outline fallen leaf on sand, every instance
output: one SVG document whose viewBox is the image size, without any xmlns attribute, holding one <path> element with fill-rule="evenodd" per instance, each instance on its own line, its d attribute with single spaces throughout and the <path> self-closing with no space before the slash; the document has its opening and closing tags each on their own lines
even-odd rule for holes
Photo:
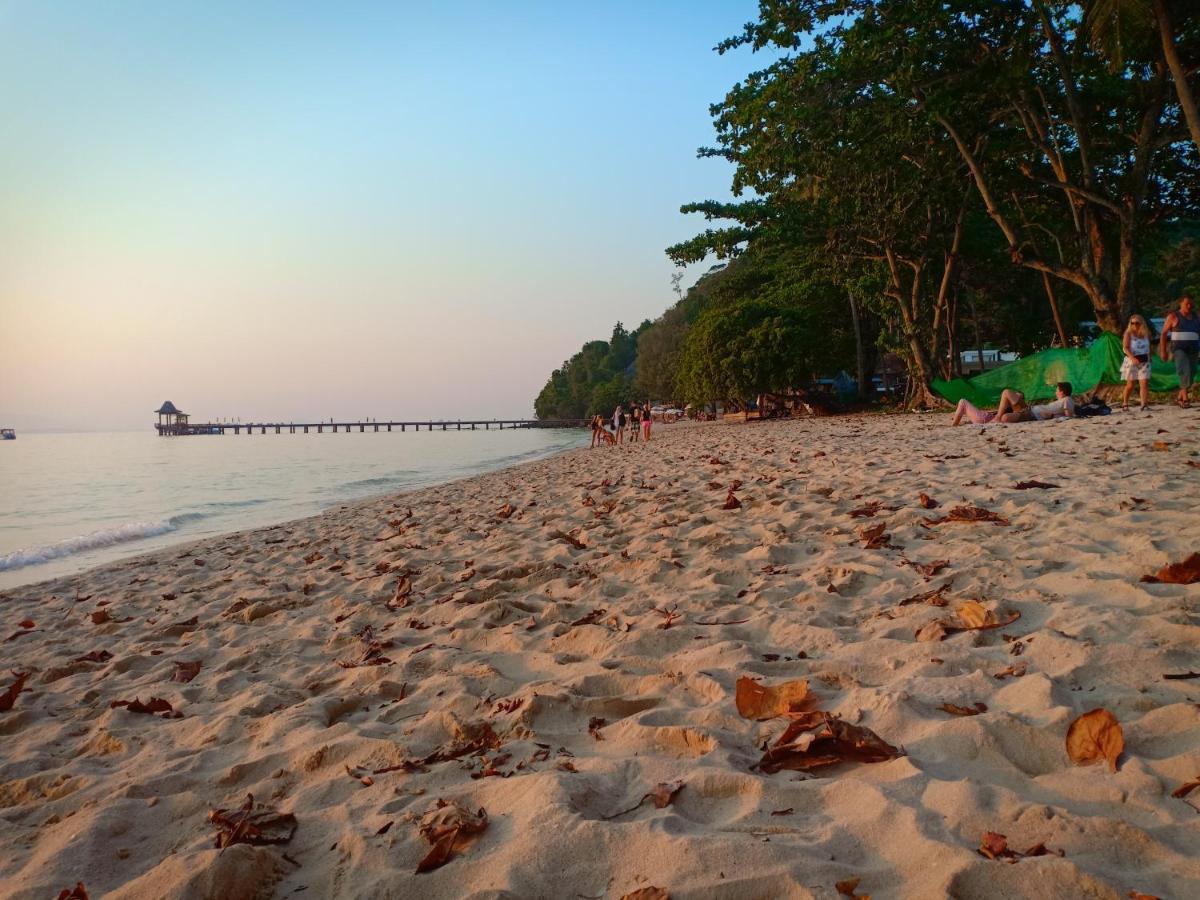
<svg viewBox="0 0 1200 900">
<path fill-rule="evenodd" d="M 839 895 L 850 898 L 853 900 L 871 900 L 870 895 L 864 894 L 860 894 L 856 892 L 861 879 L 860 876 L 836 882 L 835 887 Z"/>
<path fill-rule="evenodd" d="M 393 596 L 387 603 L 388 608 L 394 610 L 402 609 L 408 606 L 411 601 L 411 597 L 413 590 L 411 579 L 408 575 L 402 575 L 398 580 Z"/>
<path fill-rule="evenodd" d="M 987 711 L 987 706 L 981 702 L 977 702 L 970 707 L 965 707 L 947 702 L 940 705 L 938 708 L 953 715 L 960 716 L 972 716 L 980 714 Z"/>
<path fill-rule="evenodd" d="M 572 626 L 579 626 L 593 624 L 597 624 L 600 619 L 607 611 L 602 608 L 598 608 L 571 623 Z"/>
<path fill-rule="evenodd" d="M 486 810 L 482 807 L 474 814 L 453 801 L 438 799 L 436 808 L 424 816 L 419 827 L 419 833 L 432 846 L 426 856 L 419 862 L 415 871 L 419 874 L 441 867 L 449 861 L 454 851 L 466 843 L 464 839 L 481 833 L 489 826 Z"/>
<path fill-rule="evenodd" d="M 112 659 L 112 654 L 106 650 L 95 650 L 73 660 L 75 662 L 87 662 L 102 663 Z"/>
<path fill-rule="evenodd" d="M 0 694 L 0 712 L 10 711 L 13 708 L 16 698 L 22 690 L 25 682 L 28 678 L 29 672 L 20 672 L 13 670 L 11 672 L 14 680 L 4 692 Z"/>
<path fill-rule="evenodd" d="M 589 734 L 596 740 L 604 740 L 603 736 L 600 734 L 600 730 L 606 725 L 606 719 L 599 717 L 593 717 L 589 720 L 588 729 Z"/>
<path fill-rule="evenodd" d="M 29 619 L 25 619 L 18 623 L 18 627 L 25 629 L 31 629 L 35 627 L 35 622 Z"/>
<path fill-rule="evenodd" d="M 621 896 L 621 900 L 670 900 L 669 894 L 666 890 L 656 886 L 646 886 Z"/>
<path fill-rule="evenodd" d="M 1022 677 L 1027 672 L 1027 666 L 1023 664 L 1021 665 L 1011 665 L 999 672 L 995 673 L 993 677 L 998 680 L 1002 680 L 1009 677 Z"/>
<path fill-rule="evenodd" d="M 353 668 L 363 666 L 390 665 L 393 661 L 382 655 L 382 650 L 393 647 L 393 642 L 389 640 L 383 641 L 376 639 L 372 625 L 366 625 L 356 634 L 363 648 L 361 655 L 357 660 L 337 660 L 337 664 L 343 668 Z"/>
<path fill-rule="evenodd" d="M 886 533 L 886 522 L 880 522 L 875 525 L 859 529 L 859 536 L 865 549 L 895 549 L 890 540 L 890 535 Z"/>
<path fill-rule="evenodd" d="M 738 713 L 743 717 L 749 719 L 764 720 L 800 710 L 802 706 L 814 700 L 808 689 L 808 680 L 789 681 L 773 687 L 762 684 L 747 677 L 740 677 L 736 683 L 735 701 Z"/>
<path fill-rule="evenodd" d="M 1159 570 L 1156 574 L 1142 576 L 1141 582 L 1148 583 L 1192 584 L 1200 581 L 1200 552 L 1194 552 L 1181 562 L 1168 565 Z"/>
<path fill-rule="evenodd" d="M 977 851 L 982 856 L 991 860 L 1004 860 L 1013 864 L 1023 858 L 1050 855 L 1063 855 L 1061 851 L 1051 851 L 1041 843 L 1034 845 L 1022 853 L 1008 848 L 1006 835 L 988 831 L 983 834 L 980 846 Z"/>
<path fill-rule="evenodd" d="M 1196 672 L 1188 671 L 1189 672 L 1175 673 L 1164 673 L 1162 677 L 1165 680 L 1187 680 L 1200 678 L 1200 672 Z"/>
<path fill-rule="evenodd" d="M 791 722 L 772 747 L 766 751 L 756 768 L 770 775 L 783 769 L 804 771 L 848 761 L 867 763 L 883 762 L 903 755 L 903 751 L 889 744 L 867 728 L 849 724 L 823 711 L 816 711 L 800 715 Z"/>
<path fill-rule="evenodd" d="M 1171 444 L 1165 441 L 1159 440 L 1155 440 L 1152 445 L 1153 451 L 1166 452 L 1171 450 Z"/>
<path fill-rule="evenodd" d="M 1134 890 L 1129 890 L 1128 897 L 1132 900 L 1161 900 L 1163 899 L 1155 895 L 1150 895 Z"/>
<path fill-rule="evenodd" d="M 923 492 L 919 494 L 918 501 L 919 505 L 925 509 L 932 509 L 938 507 L 939 503 L 927 494 Z"/>
<path fill-rule="evenodd" d="M 496 515 L 502 519 L 508 519 L 517 509 L 510 503 L 506 503 L 498 509 Z"/>
<path fill-rule="evenodd" d="M 771 811 L 770 816 L 789 816 L 794 814 L 794 807 L 789 807 L 784 809 L 776 810 Z"/>
<path fill-rule="evenodd" d="M 175 668 L 173 672 L 171 680 L 177 682 L 187 683 L 194 679 L 199 673 L 202 663 L 199 659 L 195 661 L 185 661 L 175 663 Z"/>
<path fill-rule="evenodd" d="M 934 577 L 950 565 L 950 560 L 937 560 L 930 563 L 918 563 L 906 559 L 902 561 L 928 579 Z"/>
<path fill-rule="evenodd" d="M 658 783 L 655 788 L 646 795 L 647 798 L 651 799 L 655 807 L 661 809 L 666 807 L 671 804 L 675 796 L 684 786 L 682 780 L 670 783 Z"/>
<path fill-rule="evenodd" d="M 1193 779 L 1193 780 L 1182 785 L 1171 793 L 1172 798 L 1184 798 L 1192 791 L 1200 787 L 1200 775 Z"/>
<path fill-rule="evenodd" d="M 1055 484 L 1043 482 L 1036 480 L 1020 481 L 1012 486 L 1017 490 L 1041 489 L 1046 490 L 1060 488 Z"/>
<path fill-rule="evenodd" d="M 1066 738 L 1066 750 L 1071 761 L 1077 765 L 1089 765 L 1102 760 L 1107 760 L 1111 772 L 1116 772 L 1118 759 L 1124 748 L 1123 730 L 1117 720 L 1107 709 L 1097 708 L 1081 715 L 1070 724 Z"/>
<path fill-rule="evenodd" d="M 565 541 L 573 546 L 577 549 L 586 549 L 587 545 L 582 541 L 575 537 L 567 533 L 560 530 L 555 530 L 550 534 L 553 538 Z"/>
<path fill-rule="evenodd" d="M 938 588 L 913 595 L 901 601 L 898 605 L 904 606 L 916 603 L 923 602 L 936 607 L 945 607 L 948 601 L 946 600 L 944 595 L 951 587 L 952 582 L 947 582 Z"/>
<path fill-rule="evenodd" d="M 976 506 L 956 506 L 949 511 L 947 515 L 934 519 L 925 519 L 926 527 L 934 526 L 945 523 L 962 523 L 991 522 L 999 526 L 1006 526 L 1010 524 L 1009 520 L 992 511 Z"/>
<path fill-rule="evenodd" d="M 171 704 L 163 698 L 151 697 L 148 702 L 142 703 L 138 697 L 131 701 L 112 701 L 109 707 L 113 709 L 124 707 L 131 713 L 150 714 L 163 713 L 165 718 L 170 718 L 174 712 Z"/>
<path fill-rule="evenodd" d="M 724 503 L 722 509 L 727 510 L 742 508 L 742 503 L 736 496 L 732 488 L 731 488 L 728 493 Z"/>
<path fill-rule="evenodd" d="M 679 605 L 676 604 L 669 608 L 656 608 L 655 612 L 662 616 L 664 620 L 656 628 L 663 630 L 669 629 L 682 616 L 677 611 Z"/>
<path fill-rule="evenodd" d="M 984 607 L 976 601 L 965 601 L 956 609 L 956 619 L 939 619 L 928 623 L 917 631 L 915 637 L 918 642 L 939 641 L 949 635 L 964 631 L 973 631 L 990 630 L 1008 626 L 1020 618 L 1020 611 L 1013 611 L 1003 620 L 999 619 L 995 612 Z"/>
<path fill-rule="evenodd" d="M 247 801 L 238 810 L 214 809 L 209 812 L 207 820 L 217 828 L 215 846 L 222 849 L 237 843 L 256 845 L 266 845 L 283 844 L 289 842 L 295 833 L 298 824 L 295 816 L 289 813 L 280 813 L 260 805 L 258 811 L 254 811 L 255 803 L 253 795 L 247 795 Z"/>
<path fill-rule="evenodd" d="M 56 900 L 90 900 L 89 896 L 83 883 L 78 881 L 73 889 L 63 889 L 57 896 Z"/>
<path fill-rule="evenodd" d="M 880 501 L 874 500 L 868 502 L 862 506 L 850 511 L 848 515 L 853 518 L 868 518 L 873 517 L 881 511 L 894 511 L 896 507 L 886 506 Z"/>
</svg>

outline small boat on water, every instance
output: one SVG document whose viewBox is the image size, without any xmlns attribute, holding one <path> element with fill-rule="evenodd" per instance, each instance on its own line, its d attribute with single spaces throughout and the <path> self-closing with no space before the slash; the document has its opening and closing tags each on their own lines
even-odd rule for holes
<svg viewBox="0 0 1200 900">
<path fill-rule="evenodd" d="M 0 440 L 15 440 L 16 438 L 15 430 L 11 428 L 0 428 Z"/>
</svg>

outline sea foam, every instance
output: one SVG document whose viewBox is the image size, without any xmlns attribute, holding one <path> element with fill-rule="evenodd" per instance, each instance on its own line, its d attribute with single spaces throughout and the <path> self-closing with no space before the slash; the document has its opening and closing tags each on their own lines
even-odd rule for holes
<svg viewBox="0 0 1200 900">
<path fill-rule="evenodd" d="M 0 557 L 0 571 L 14 570 L 98 548 L 140 540 L 176 531 L 182 524 L 204 517 L 195 513 L 187 513 L 156 521 L 131 522 L 39 546 L 19 549 Z"/>
</svg>

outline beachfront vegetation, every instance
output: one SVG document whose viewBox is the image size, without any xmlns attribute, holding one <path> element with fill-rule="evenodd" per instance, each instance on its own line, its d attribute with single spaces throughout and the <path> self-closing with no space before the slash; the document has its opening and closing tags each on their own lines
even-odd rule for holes
<svg viewBox="0 0 1200 900">
<path fill-rule="evenodd" d="M 678 264 L 718 259 L 730 264 L 701 280 L 683 300 L 643 332 L 627 375 L 650 396 L 693 401 L 746 398 L 758 392 L 803 386 L 818 372 L 858 371 L 861 386 L 879 352 L 894 352 L 908 370 L 908 403 L 935 404 L 931 382 L 958 374 L 960 351 L 994 343 L 1022 351 L 1072 341 L 1082 319 L 1119 333 L 1130 313 L 1160 314 L 1182 289 L 1200 287 L 1200 130 L 1194 99 L 1200 55 L 1200 15 L 1184 0 L 1092 0 L 1084 3 L 969 0 L 760 0 L 759 19 L 716 49 L 763 51 L 770 59 L 712 107 L 717 142 L 699 153 L 732 162 L 734 203 L 702 202 L 683 207 L 711 223 L 701 235 L 667 249 Z"/>
</svg>

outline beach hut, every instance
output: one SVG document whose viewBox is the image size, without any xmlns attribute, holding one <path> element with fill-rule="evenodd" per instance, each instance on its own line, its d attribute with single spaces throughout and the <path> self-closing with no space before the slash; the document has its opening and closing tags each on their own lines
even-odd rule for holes
<svg viewBox="0 0 1200 900">
<path fill-rule="evenodd" d="M 158 422 L 157 427 L 160 434 L 176 434 L 186 431 L 189 415 L 178 410 L 170 400 L 164 402 L 156 412 L 158 416 Z"/>
</svg>

